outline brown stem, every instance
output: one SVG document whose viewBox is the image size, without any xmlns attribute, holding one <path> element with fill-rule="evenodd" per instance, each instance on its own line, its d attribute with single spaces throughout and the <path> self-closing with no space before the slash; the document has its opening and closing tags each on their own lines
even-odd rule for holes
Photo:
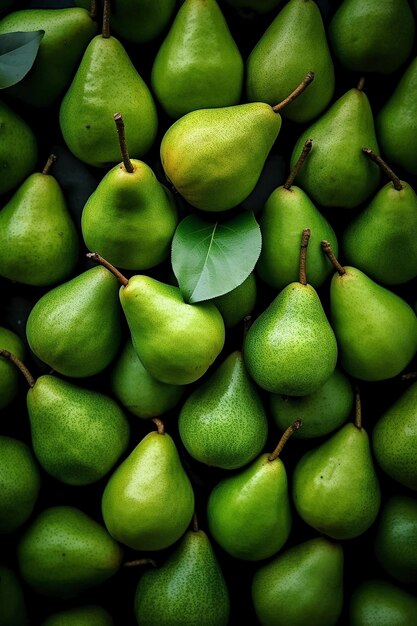
<svg viewBox="0 0 417 626">
<path fill-rule="evenodd" d="M 303 285 L 307 285 L 306 263 L 307 259 L 307 250 L 309 241 L 311 234 L 311 230 L 308 228 L 304 228 L 302 235 L 300 252 L 299 269 L 299 282 Z"/>
<path fill-rule="evenodd" d="M 313 71 L 309 71 L 305 77 L 302 81 L 283 101 L 272 107 L 273 111 L 277 113 L 279 112 L 286 106 L 293 102 L 306 88 L 314 79 L 315 75 Z"/>
<path fill-rule="evenodd" d="M 128 561 L 123 563 L 123 567 L 134 567 L 146 565 L 151 565 L 156 568 L 156 563 L 153 559 L 147 558 L 141 558 L 143 559 L 138 559 L 130 561 Z"/>
<path fill-rule="evenodd" d="M 278 457 L 287 441 L 295 431 L 299 429 L 302 425 L 302 420 L 298 419 L 291 424 L 285 431 L 282 436 L 278 444 L 272 453 L 268 457 L 268 461 L 273 461 Z"/>
<path fill-rule="evenodd" d="M 199 531 L 199 527 L 198 520 L 195 510 L 194 512 L 192 522 L 192 528 L 193 532 L 197 532 Z"/>
<path fill-rule="evenodd" d="M 33 388 L 36 382 L 34 378 L 30 372 L 21 360 L 15 355 L 11 353 L 7 350 L 0 348 L 0 355 L 12 362 L 22 372 L 26 379 L 30 387 Z"/>
<path fill-rule="evenodd" d="M 360 78 L 357 86 L 357 90 L 362 92 L 364 87 L 365 81 L 365 77 L 363 76 L 361 77 Z"/>
<path fill-rule="evenodd" d="M 361 400 L 359 387 L 356 384 L 355 389 L 355 418 L 354 422 L 356 427 L 360 430 L 361 430 L 362 426 L 362 419 Z"/>
<path fill-rule="evenodd" d="M 157 427 L 158 434 L 162 434 L 161 435 L 165 434 L 165 432 L 164 423 L 158 418 L 152 418 L 152 420 L 155 424 Z"/>
<path fill-rule="evenodd" d="M 128 283 L 128 279 L 111 264 L 97 253 L 93 252 L 94 253 L 87 253 L 86 256 L 91 259 L 99 263 L 114 274 L 118 278 L 122 285 L 126 287 Z"/>
<path fill-rule="evenodd" d="M 102 33 L 102 37 L 105 38 L 110 38 L 110 22 L 111 4 L 111 0 L 104 0 L 103 12 Z"/>
<path fill-rule="evenodd" d="M 392 181 L 394 188 L 398 191 L 402 190 L 403 186 L 399 178 L 392 170 L 382 158 L 378 155 L 371 149 L 363 146 L 362 150 L 365 154 L 371 158 L 390 179 Z"/>
<path fill-rule="evenodd" d="M 302 150 L 301 154 L 289 175 L 286 181 L 283 186 L 285 189 L 289 190 L 293 183 L 295 178 L 298 174 L 306 158 L 310 152 L 312 147 L 312 139 L 308 139 L 305 143 Z"/>
<path fill-rule="evenodd" d="M 332 250 L 329 242 L 324 240 L 321 243 L 322 248 L 324 252 L 327 256 L 331 262 L 335 269 L 341 276 L 346 273 L 346 271 L 343 266 L 339 263 Z"/>
<path fill-rule="evenodd" d="M 97 0 L 91 0 L 89 14 L 92 20 L 96 20 L 98 11 Z"/>
<path fill-rule="evenodd" d="M 416 378 L 417 378 L 417 371 L 412 371 L 414 372 L 409 372 L 404 374 L 401 376 L 401 380 L 412 380 Z"/>
<path fill-rule="evenodd" d="M 116 125 L 119 142 L 123 163 L 125 168 L 127 172 L 132 173 L 134 172 L 134 168 L 130 160 L 125 137 L 125 128 L 123 119 L 121 113 L 117 113 L 113 115 Z"/>
<path fill-rule="evenodd" d="M 42 174 L 47 175 L 48 175 L 53 164 L 56 160 L 57 159 L 56 155 L 52 154 L 48 157 L 48 159 L 42 171 Z"/>
</svg>

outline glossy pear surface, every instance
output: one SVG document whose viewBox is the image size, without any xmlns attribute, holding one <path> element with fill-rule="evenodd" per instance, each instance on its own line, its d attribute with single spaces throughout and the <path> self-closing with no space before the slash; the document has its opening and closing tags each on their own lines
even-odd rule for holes
<svg viewBox="0 0 417 626">
<path fill-rule="evenodd" d="M 349 605 L 349 624 L 352 626 L 407 626 L 415 621 L 415 617 L 417 612 L 417 600 L 416 596 L 397 586 L 389 582 L 375 579 L 365 581 L 358 587 L 354 591 L 350 598 Z"/>
<path fill-rule="evenodd" d="M 25 603 L 25 598 L 20 580 L 13 569 L 0 564 L 0 624 L 3 626 L 29 626 L 29 621 Z"/>
<path fill-rule="evenodd" d="M 1 101 L 0 104 L 0 195 L 11 190 L 23 181 L 26 177 L 30 175 L 36 166 L 38 155 L 38 145 L 36 136 L 26 121 L 11 108 Z"/>
<path fill-rule="evenodd" d="M 10 404 L 16 397 L 18 392 L 20 375 L 15 365 L 5 358 L 0 358 L 0 409 L 4 408 Z M 26 352 L 24 344 L 18 335 L 4 326 L 0 326 L 0 348 L 4 349 L 15 355 L 23 361 Z"/>
<path fill-rule="evenodd" d="M 41 626 L 114 626 L 114 622 L 108 611 L 99 606 L 91 605 L 87 605 L 79 607 L 73 608 L 55 613 L 51 615 L 45 620 L 43 621 Z"/>
</svg>

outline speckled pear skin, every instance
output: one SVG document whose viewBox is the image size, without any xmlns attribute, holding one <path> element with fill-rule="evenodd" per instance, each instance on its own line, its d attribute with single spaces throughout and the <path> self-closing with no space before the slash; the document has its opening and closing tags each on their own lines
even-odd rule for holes
<svg viewBox="0 0 417 626">
<path fill-rule="evenodd" d="M 29 621 L 25 602 L 25 598 L 20 580 L 13 569 L 0 564 L 0 623 L 4 626 L 29 626 Z"/>
<path fill-rule="evenodd" d="M 84 591 L 102 583 L 115 574 L 121 566 L 122 550 L 118 543 L 112 539 L 103 526 L 80 510 L 71 506 L 56 506 L 43 510 L 24 532 L 18 544 L 17 550 L 18 562 L 21 575 L 30 587 L 41 594 L 62 598 L 74 598 Z"/>
<path fill-rule="evenodd" d="M 182 465 L 175 443 L 168 433 L 151 432 L 143 438 L 126 459 L 119 465 L 111 476 L 103 492 L 102 505 L 102 513 L 105 525 L 112 536 L 118 541 L 136 550 L 160 550 L 170 546 L 182 536 L 191 521 L 194 510 L 194 493 L 189 479 Z"/>
<path fill-rule="evenodd" d="M 394 624 L 400 626 L 411 624 L 415 621 L 415 617 L 417 613 L 417 601 L 416 597 L 402 588 L 385 580 L 372 579 L 364 582 L 357 587 L 352 593 L 349 604 L 349 624 L 352 626 L 393 626 Z"/>
<path fill-rule="evenodd" d="M 131 158 L 140 158 L 150 149 L 156 137 L 158 122 L 155 104 L 150 90 L 136 70 L 122 44 L 112 36 L 108 38 L 98 35 L 88 45 L 75 76 L 62 101 L 59 114 L 60 126 L 65 142 L 73 154 L 83 162 L 96 167 L 107 167 L 120 161 L 120 148 L 114 124 L 113 115 L 118 112 L 122 114 L 125 125 L 126 139 Z"/>
<path fill-rule="evenodd" d="M 228 590 L 219 564 L 207 534 L 201 530 L 196 531 L 187 531 L 181 541 L 164 563 L 155 569 L 149 569 L 141 575 L 135 594 L 135 615 L 138 623 L 148 626 L 158 626 L 165 624 L 188 626 L 227 626 L 229 618 L 230 606 Z"/>
<path fill-rule="evenodd" d="M 3 102 L 0 102 L 0 194 L 3 194 L 11 190 L 23 181 L 26 177 L 30 175 L 36 166 L 38 155 L 38 149 L 37 140 L 32 130 L 25 120 Z"/>
<path fill-rule="evenodd" d="M 114 626 L 114 622 L 110 614 L 102 607 L 93 605 L 89 605 L 68 609 L 51 615 L 43 621 L 41 626 Z"/>
<path fill-rule="evenodd" d="M 207 211 L 223 211 L 234 207 L 247 198 L 256 185 L 267 157 L 280 131 L 282 119 L 279 113 L 275 113 L 270 105 L 262 103 L 248 103 L 239 105 L 194 111 L 185 115 L 174 123 L 166 132 L 162 139 L 160 151 L 162 164 L 166 175 L 178 192 L 194 207 Z M 252 146 L 250 151 L 243 149 L 246 144 Z"/>
<path fill-rule="evenodd" d="M 19 381 L 21 376 L 15 365 L 5 358 L 0 358 L 0 409 L 9 405 L 16 396 L 18 392 Z M 9 329 L 0 325 L 0 348 L 7 350 L 22 360 L 24 360 L 26 350 L 24 345 L 19 336 Z"/>
<path fill-rule="evenodd" d="M 32 445 L 38 461 L 48 473 L 64 483 L 74 485 L 84 485 L 93 483 L 103 477 L 114 465 L 126 448 L 129 438 L 129 425 L 123 411 L 113 399 L 99 392 L 79 387 L 63 379 L 50 375 L 40 376 L 28 392 L 27 403 L 31 427 Z"/>
</svg>

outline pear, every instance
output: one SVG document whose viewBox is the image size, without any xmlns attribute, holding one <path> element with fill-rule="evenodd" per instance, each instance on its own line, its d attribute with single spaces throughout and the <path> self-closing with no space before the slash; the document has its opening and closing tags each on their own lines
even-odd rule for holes
<svg viewBox="0 0 417 626">
<path fill-rule="evenodd" d="M 255 561 L 267 558 L 278 552 L 287 540 L 291 529 L 292 519 L 288 494 L 288 483 L 285 467 L 279 456 L 289 436 L 301 426 L 301 421 L 297 420 L 289 427 L 272 453 L 264 453 L 243 470 L 219 481 L 210 494 L 207 503 L 207 520 L 210 533 L 220 546 L 234 558 Z"/>
<path fill-rule="evenodd" d="M 41 626 L 114 626 L 114 622 L 108 611 L 101 607 L 96 605 L 87 605 L 85 606 L 72 608 L 67 610 L 60 611 L 51 615 L 45 620 L 42 622 Z"/>
<path fill-rule="evenodd" d="M 0 102 L 0 194 L 3 194 L 13 189 L 25 179 L 32 171 L 35 168 L 38 156 L 38 146 L 37 139 L 31 128 L 21 116 L 3 102 Z"/>
<path fill-rule="evenodd" d="M 174 544 L 184 533 L 191 520 L 194 509 L 194 493 L 189 479 L 183 467 L 174 441 L 169 434 L 165 432 L 161 421 L 155 417 L 159 432 L 154 431 L 147 434 L 112 474 L 105 487 L 102 499 L 102 514 L 107 529 L 116 540 L 136 550 L 161 550 Z"/>
<path fill-rule="evenodd" d="M 222 315 L 226 330 L 234 327 L 252 313 L 256 305 L 257 293 L 257 283 L 255 273 L 251 272 L 245 280 L 239 285 L 230 291 L 220 296 L 216 297 L 212 300 Z"/>
<path fill-rule="evenodd" d="M 417 57 L 414 57 L 410 63 L 402 73 L 399 80 L 390 96 L 376 116 L 376 126 L 378 139 L 382 151 L 386 158 L 398 165 L 410 174 L 417 175 L 417 128 L 415 121 L 417 110 L 415 99 L 415 94 L 417 87 Z"/>
<path fill-rule="evenodd" d="M 111 370 L 111 387 L 112 391 L 121 404 L 133 414 L 144 419 L 157 417 L 174 408 L 182 398 L 184 391 L 184 386 L 164 383 L 157 380 L 148 373 L 137 355 L 130 337 L 125 344 L 123 349 Z"/>
<path fill-rule="evenodd" d="M 0 409 L 4 408 L 10 404 L 16 397 L 18 392 L 18 384 L 19 376 L 18 372 L 12 363 L 5 359 L 0 359 Z M 7 328 L 0 326 L 0 347 L 13 353 L 21 359 L 25 358 L 26 349 L 20 337 Z"/>
<path fill-rule="evenodd" d="M 292 282 L 280 292 L 269 305 L 255 320 L 248 330 L 244 346 L 244 359 L 250 375 L 261 388 L 274 393 L 295 396 L 309 395 L 322 386 L 334 371 L 337 359 L 337 348 L 336 339 L 315 289 L 307 283 L 306 270 L 306 253 L 310 233 L 309 229 L 304 229 L 301 244 L 299 282 Z"/>
<path fill-rule="evenodd" d="M 249 102 L 265 102 L 272 105 L 280 101 L 300 82 L 307 71 L 313 70 L 315 75 L 314 82 L 308 90 L 283 110 L 283 117 L 301 123 L 307 122 L 316 117 L 326 109 L 333 95 L 335 83 L 334 68 L 319 7 L 313 0 L 290 0 L 279 12 L 263 34 L 248 57 L 246 68 L 246 91 Z"/>
<path fill-rule="evenodd" d="M 84 272 L 46 292 L 36 303 L 32 309 L 27 320 L 26 333 L 28 344 L 34 354 L 57 372 L 69 377 L 88 377 L 98 373 L 108 366 L 115 356 L 120 344 L 121 332 L 120 307 L 118 299 L 119 281 L 101 265 Z"/>
<path fill-rule="evenodd" d="M 263 626 L 298 626 L 306 623 L 306 615 L 310 626 L 334 626 L 338 621 L 343 605 L 343 549 L 339 544 L 331 542 L 325 538 L 317 537 L 296 545 L 278 555 L 272 560 L 257 569 L 253 577 L 251 593 L 254 607 L 259 623 Z"/>
<path fill-rule="evenodd" d="M 394 403 L 384 411 L 377 421 L 373 429 L 372 438 L 374 453 L 378 464 L 391 478 L 410 489 L 417 490 L 417 468 L 415 460 L 415 450 L 417 442 L 417 381 L 400 395 Z"/>
<path fill-rule="evenodd" d="M 0 349 L 0 355 L 13 361 L 26 377 L 29 387 L 26 400 L 31 429 L 32 446 L 36 457 L 46 472 L 62 482 L 72 485 L 84 485 L 93 483 L 103 477 L 114 465 L 127 446 L 129 438 L 129 425 L 123 411 L 113 399 L 97 391 L 83 388 L 49 374 L 40 376 L 36 381 L 20 360 L 8 351 Z"/>
<path fill-rule="evenodd" d="M 408 59 L 413 47 L 415 27 L 414 16 L 407 0 L 386 0 L 382 3 L 378 0 L 344 0 L 333 15 L 329 25 L 328 33 L 333 53 L 343 67 L 353 71 L 389 74 L 393 73 Z"/>
<path fill-rule="evenodd" d="M 136 589 L 134 605 L 135 616 L 138 623 L 148 626 L 159 626 L 163 624 L 180 624 L 184 626 L 193 626 L 197 624 L 204 626 L 227 626 L 230 609 L 229 593 L 219 564 L 209 538 L 204 531 L 197 527 L 186 532 L 177 546 L 161 566 L 146 571 L 142 574 Z"/>
<path fill-rule="evenodd" d="M 406 590 L 386 581 L 375 579 L 365 581 L 354 590 L 350 598 L 349 605 L 349 622 L 350 626 L 407 626 L 414 623 L 417 610 L 417 598 Z"/>
<path fill-rule="evenodd" d="M 205 381 L 191 392 L 181 409 L 178 422 L 179 433 L 184 446 L 192 457 L 205 464 L 231 470 L 247 464 L 259 454 L 265 444 L 268 432 L 267 418 L 261 399 L 255 386 L 248 375 L 243 359 L 242 352 L 237 350 L 231 353 Z"/>
<path fill-rule="evenodd" d="M 142 44 L 154 40 L 162 33 L 169 23 L 172 17 L 176 7 L 176 0 L 146 0 L 115 0 L 112 4 L 112 13 L 111 17 L 113 30 L 125 40 L 130 42 Z"/>
<path fill-rule="evenodd" d="M 110 0 L 105 0 L 102 34 L 95 36 L 88 44 L 74 78 L 61 103 L 59 114 L 60 127 L 65 142 L 72 153 L 83 162 L 96 167 L 105 167 L 120 160 L 120 151 L 112 120 L 115 112 L 122 112 L 126 126 L 127 140 L 132 157 L 139 158 L 149 150 L 155 140 L 158 122 L 156 108 L 151 92 L 131 61 L 127 52 L 118 39 L 110 35 L 109 26 Z"/>
<path fill-rule="evenodd" d="M 55 158 L 52 154 L 42 172 L 33 173 L 23 182 L 0 212 L 0 275 L 12 280 L 30 285 L 47 286 L 65 279 L 73 270 L 78 259 L 79 243 L 78 234 L 67 207 L 64 195 L 58 182 L 49 172 Z"/>
<path fill-rule="evenodd" d="M 375 282 L 359 269 L 349 266 L 341 266 L 332 254 L 330 245 L 325 240 L 322 244 L 324 250 L 333 261 L 336 272 L 331 280 L 330 295 L 331 322 L 337 339 L 342 367 L 351 375 L 361 380 L 370 381 L 378 381 L 388 379 L 398 375 L 410 362 L 417 350 L 417 318 L 411 306 L 398 295 Z"/>
<path fill-rule="evenodd" d="M 38 497 L 41 484 L 40 471 L 30 448 L 23 441 L 2 435 L 0 439 L 0 481 L 1 487 L 0 510 L 0 533 L 10 533 L 21 527 L 30 517 Z"/>
<path fill-rule="evenodd" d="M 59 598 L 70 598 L 78 596 L 84 591 L 100 584 L 112 577 L 121 567 L 122 551 L 120 547 L 100 524 L 79 509 L 71 506 L 55 506 L 43 510 L 29 526 L 20 538 L 17 548 L 17 554 L 20 572 L 27 584 L 38 593 Z"/>
<path fill-rule="evenodd" d="M 312 200 L 324 207 L 353 209 L 366 200 L 377 188 L 380 178 L 379 167 L 363 154 L 362 147 L 366 146 L 379 153 L 372 111 L 367 97 L 363 90 L 363 81 L 361 80 L 357 88 L 350 89 L 340 97 L 315 121 L 301 134 L 294 147 L 291 158 L 291 168 L 295 165 L 303 146 L 308 138 L 312 139 L 314 148 L 298 175 L 299 186 L 312 198 Z"/>
<path fill-rule="evenodd" d="M 89 42 L 96 33 L 97 25 L 85 8 L 69 7 L 61 9 L 24 9 L 10 13 L 0 20 L 0 35 L 17 31 L 24 32 L 43 30 L 44 32 L 35 61 L 30 71 L 21 81 L 9 88 L 6 92 L 24 101 L 26 105 L 38 107 L 50 107 L 62 96 L 69 85 L 85 50 Z"/>
<path fill-rule="evenodd" d="M 359 394 L 357 395 L 355 423 L 349 422 L 327 438 L 323 443 L 305 453 L 298 462 L 293 473 L 292 491 L 295 508 L 302 519 L 319 532 L 337 540 L 351 539 L 360 536 L 374 523 L 380 509 L 381 493 L 378 478 L 374 465 L 368 436 L 361 423 L 361 412 Z"/>
<path fill-rule="evenodd" d="M 399 179 L 396 175 L 382 159 L 372 151 L 364 148 L 365 153 L 378 163 L 381 168 L 391 179 L 372 199 L 368 206 L 360 212 L 358 216 L 349 223 L 343 233 L 343 249 L 347 262 L 363 271 L 372 279 L 382 284 L 393 285 L 405 283 L 417 276 L 417 243 L 413 234 L 417 229 L 417 195 L 410 184 Z M 400 249 L 402 254 L 397 254 Z"/>
<path fill-rule="evenodd" d="M 82 234 L 87 248 L 92 251 L 97 250 L 111 263 L 122 269 L 141 270 L 151 268 L 165 260 L 170 252 L 170 245 L 178 220 L 177 209 L 171 192 L 159 182 L 151 168 L 142 161 L 135 159 L 130 160 L 125 138 L 123 117 L 117 113 L 114 117 L 117 126 L 123 162 L 113 168 L 103 177 L 83 208 L 81 220 Z"/>
<path fill-rule="evenodd" d="M 330 377 L 317 391 L 305 396 L 298 397 L 275 394 L 269 394 L 269 402 L 270 412 L 274 421 L 280 430 L 284 431 L 299 417 L 303 423 L 303 428 L 295 431 L 294 436 L 301 439 L 307 439 L 324 436 L 337 429 L 345 422 L 351 413 L 354 397 L 352 384 L 342 370 L 336 368 Z"/>
<path fill-rule="evenodd" d="M 29 622 L 23 590 L 19 579 L 15 572 L 10 568 L 0 564 L 0 622 L 1 626 L 28 626 Z"/>
<path fill-rule="evenodd" d="M 247 198 L 254 188 L 259 178 L 267 157 L 279 133 L 282 121 L 280 111 L 298 96 L 314 78 L 314 72 L 309 72 L 297 88 L 283 101 L 273 107 L 263 102 L 241 104 L 210 109 L 206 108 L 188 113 L 175 122 L 165 133 L 161 141 L 160 154 L 163 168 L 167 177 L 176 189 L 192 206 L 202 210 L 216 212 L 233 208 Z M 252 145 L 250 152 L 241 148 L 248 144 Z"/>
<path fill-rule="evenodd" d="M 338 245 L 336 236 L 332 227 L 301 188 L 292 184 L 313 146 L 313 141 L 307 140 L 297 162 L 292 170 L 285 183 L 272 191 L 258 216 L 262 237 L 262 249 L 256 265 L 256 270 L 261 279 L 270 286 L 279 290 L 298 279 L 299 265 L 299 244 L 300 232 L 307 227 L 311 230 L 308 253 L 308 272 L 309 284 L 316 288 L 320 286 L 327 278 L 331 272 L 332 266 L 323 256 L 320 243 L 322 239 L 327 239 L 332 242 L 332 246 L 337 251 Z"/>
<path fill-rule="evenodd" d="M 166 113 L 172 118 L 176 119 L 189 112 L 198 109 L 235 105 L 239 103 L 242 88 L 244 65 L 240 52 L 230 32 L 226 21 L 216 0 L 185 0 L 179 9 L 168 33 L 158 50 L 152 68 L 151 80 L 154 93 Z"/>
</svg>

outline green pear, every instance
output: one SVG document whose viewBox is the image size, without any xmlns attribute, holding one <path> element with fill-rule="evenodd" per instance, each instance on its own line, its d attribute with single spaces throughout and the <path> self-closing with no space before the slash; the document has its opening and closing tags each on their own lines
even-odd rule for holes
<svg viewBox="0 0 417 626">
<path fill-rule="evenodd" d="M 10 404 L 16 397 L 18 392 L 19 378 L 18 372 L 12 363 L 5 359 L 0 359 L 0 409 L 4 408 Z M 19 336 L 7 328 L 0 326 L 0 348 L 5 349 L 19 357 L 20 359 L 24 359 L 26 350 L 24 345 Z"/>
<path fill-rule="evenodd" d="M 29 526 L 20 538 L 17 548 L 17 554 L 20 572 L 27 584 L 38 593 L 61 598 L 70 598 L 78 596 L 84 591 L 100 584 L 112 577 L 121 567 L 122 551 L 119 545 L 108 533 L 103 526 L 80 510 L 71 506 L 55 506 L 43 510 Z"/>
<path fill-rule="evenodd" d="M 255 561 L 268 558 L 280 550 L 287 540 L 291 530 L 292 518 L 288 493 L 288 482 L 285 467 L 279 456 L 289 436 L 301 426 L 301 421 L 297 421 L 288 428 L 272 454 L 264 453 L 241 471 L 219 481 L 210 493 L 207 503 L 207 520 L 210 533 L 220 546 L 234 558 Z"/>
<path fill-rule="evenodd" d="M 416 585 L 417 579 L 417 503 L 416 499 L 407 495 L 393 495 L 385 502 L 382 508 L 374 536 L 374 552 L 377 560 L 388 573 L 400 583 Z"/>
<path fill-rule="evenodd" d="M 59 114 L 60 127 L 65 142 L 72 153 L 83 162 L 96 167 L 106 167 L 120 160 L 120 151 L 117 135 L 114 131 L 113 115 L 118 112 L 122 113 L 126 126 L 127 140 L 132 157 L 139 158 L 149 151 L 156 137 L 158 122 L 155 104 L 151 93 L 145 82 L 137 71 L 123 45 L 114 37 L 110 35 L 108 22 L 109 12 L 109 0 L 105 0 L 107 8 L 104 12 L 103 32 L 92 39 L 88 45 L 72 82 L 61 103 Z"/>
<path fill-rule="evenodd" d="M 157 380 L 148 373 L 137 355 L 130 338 L 126 342 L 121 353 L 111 369 L 111 387 L 112 391 L 121 404 L 133 414 L 144 419 L 157 417 L 174 408 L 182 398 L 184 391 L 184 386 L 164 383 Z"/>
<path fill-rule="evenodd" d="M 212 300 L 222 315 L 226 329 L 233 328 L 247 316 L 251 314 L 255 308 L 257 296 L 257 283 L 255 273 L 251 272 L 245 280 L 239 285 L 230 291 L 220 296 L 216 297 Z"/>
<path fill-rule="evenodd" d="M 0 533 L 10 533 L 21 527 L 30 517 L 37 500 L 41 484 L 41 478 L 39 469 L 31 450 L 23 441 L 2 435 L 0 439 L 0 482 L 1 486 L 0 509 Z"/>
<path fill-rule="evenodd" d="M 261 388 L 274 393 L 295 396 L 308 395 L 321 387 L 334 371 L 337 359 L 337 348 L 336 339 L 327 318 L 316 290 L 307 283 L 305 268 L 307 246 L 310 233 L 309 229 L 304 229 L 301 245 L 299 281 L 291 283 L 280 292 L 269 305 L 255 320 L 247 332 L 243 352 L 246 365 L 250 375 Z"/>
<path fill-rule="evenodd" d="M 339 544 L 331 542 L 325 538 L 318 537 L 296 545 L 278 555 L 272 560 L 257 569 L 253 577 L 251 593 L 254 607 L 259 623 L 263 626 L 300 626 L 308 621 L 309 626 L 334 626 L 338 621 L 343 605 L 343 549 Z"/>
<path fill-rule="evenodd" d="M 386 74 L 390 74 L 396 71 L 408 58 L 412 50 L 414 39 L 415 25 L 414 16 L 407 0 L 365 0 L 344 0 L 334 14 L 329 24 L 328 33 L 333 53 L 343 67 L 356 72 L 372 72 Z"/>
<path fill-rule="evenodd" d="M 285 183 L 272 191 L 258 216 L 262 237 L 262 249 L 256 265 L 257 272 L 261 279 L 271 287 L 280 290 L 298 279 L 300 253 L 299 248 L 300 232 L 307 227 L 311 229 L 311 237 L 309 242 L 308 263 L 308 272 L 309 284 L 316 288 L 320 286 L 327 278 L 331 272 L 332 267 L 328 260 L 323 257 L 320 243 L 322 239 L 327 239 L 332 242 L 332 246 L 337 251 L 338 245 L 336 236 L 332 227 L 301 188 L 292 184 L 302 166 L 313 145 L 312 140 L 307 140 L 300 155 L 298 160 Z"/>
<path fill-rule="evenodd" d="M 328 242 L 323 242 L 323 248 L 333 261 L 336 271 L 331 281 L 330 290 L 330 299 L 331 321 L 338 343 L 341 366 L 352 376 L 364 381 L 379 381 L 391 378 L 399 374 L 411 361 L 417 350 L 417 318 L 411 306 L 398 295 L 375 282 L 359 269 L 349 266 L 341 266 L 332 254 Z"/>
<path fill-rule="evenodd" d="M 0 564 L 0 626 L 28 626 L 29 622 L 23 590 L 19 579 L 15 572 L 10 568 Z"/>
<path fill-rule="evenodd" d="M 226 107 L 200 109 L 186 114 L 169 127 L 162 139 L 160 153 L 163 168 L 167 177 L 175 188 L 192 206 L 202 210 L 215 212 L 231 209 L 247 198 L 254 188 L 259 178 L 267 157 L 279 133 L 282 123 L 280 112 L 286 106 L 313 80 L 314 74 L 310 71 L 298 88 L 284 100 L 274 107 L 262 102 L 240 104 Z M 246 145 L 251 145 L 251 150 L 241 149 Z"/>
<path fill-rule="evenodd" d="M 175 119 L 197 109 L 235 105 L 239 103 L 242 89 L 244 66 L 240 52 L 231 34 L 222 12 L 216 0 L 185 0 L 179 9 L 169 31 L 157 52 L 152 68 L 151 80 L 154 93 L 167 115 Z"/>
<path fill-rule="evenodd" d="M 283 109 L 283 117 L 301 123 L 307 122 L 316 117 L 326 109 L 333 95 L 335 83 L 333 64 L 319 7 L 313 0 L 290 0 L 279 12 L 263 34 L 248 57 L 246 67 L 246 91 L 249 102 L 265 102 L 271 105 L 282 100 L 289 92 L 295 88 L 309 70 L 314 71 L 315 79 L 309 90 Z"/>
<path fill-rule="evenodd" d="M 191 392 L 181 409 L 178 422 L 179 433 L 182 441 L 189 454 L 199 461 L 208 465 L 231 470 L 247 464 L 259 454 L 265 444 L 268 432 L 267 418 L 262 401 L 255 386 L 248 375 L 243 359 L 241 351 L 233 351 L 206 380 Z"/>
<path fill-rule="evenodd" d="M 67 207 L 64 195 L 58 182 L 49 172 L 55 157 L 51 155 L 42 173 L 33 173 L 23 182 L 0 212 L 0 275 L 11 280 L 31 285 L 44 286 L 56 283 L 66 278 L 73 270 L 78 259 L 79 245 L 78 234 Z"/>
<path fill-rule="evenodd" d="M 362 91 L 362 80 L 357 88 L 350 89 L 340 97 L 315 121 L 301 134 L 294 147 L 291 158 L 291 167 L 294 166 L 307 139 L 312 138 L 314 148 L 298 175 L 298 184 L 313 200 L 323 207 L 342 208 L 354 208 L 366 200 L 377 188 L 380 178 L 379 167 L 363 154 L 362 147 L 366 146 L 379 153 L 372 112 L 367 95 Z"/>
<path fill-rule="evenodd" d="M 29 346 L 35 355 L 59 373 L 71 377 L 88 377 L 98 373 L 108 366 L 115 356 L 119 347 L 121 335 L 120 304 L 118 298 L 119 283 L 116 277 L 100 265 L 84 272 L 48 291 L 36 302 L 27 319 L 26 334 Z"/>
<path fill-rule="evenodd" d="M 104 490 L 102 500 L 102 514 L 107 529 L 116 540 L 136 550 L 161 550 L 172 545 L 184 534 L 191 520 L 194 509 L 194 493 L 189 479 L 183 467 L 174 441 L 169 434 L 165 432 L 162 422 L 155 417 L 159 432 L 154 431 L 147 434 L 113 473 L 109 479 Z"/>
<path fill-rule="evenodd" d="M 393 479 L 410 489 L 417 490 L 417 467 L 415 459 L 415 452 L 417 441 L 417 381 L 400 395 L 394 403 L 384 411 L 377 421 L 373 429 L 372 438 L 374 453 L 379 466 Z"/>
<path fill-rule="evenodd" d="M 6 92 L 24 101 L 28 106 L 43 107 L 50 107 L 62 96 L 69 85 L 88 44 L 95 34 L 98 26 L 87 10 L 82 8 L 71 7 L 60 9 L 24 9 L 10 13 L 0 20 L 0 35 L 17 31 L 24 32 L 43 30 L 44 32 L 35 61 L 30 71 L 21 81 L 9 88 Z"/>
<path fill-rule="evenodd" d="M 408 626 L 414 623 L 417 612 L 417 597 L 396 585 L 382 580 L 372 579 L 365 581 L 354 590 L 349 601 L 349 622 L 350 626 Z"/>
<path fill-rule="evenodd" d="M 382 159 L 371 151 L 367 152 L 390 177 L 391 181 L 379 190 L 368 205 L 348 224 L 343 233 L 343 251 L 348 264 L 355 266 L 379 283 L 393 285 L 405 283 L 417 276 L 417 242 L 413 234 L 417 231 L 417 194 L 409 183 L 400 180 Z"/>
<path fill-rule="evenodd" d="M 403 168 L 407 173 L 417 175 L 417 128 L 415 122 L 417 111 L 416 101 L 414 96 L 417 88 L 417 58 L 415 56 L 403 72 L 392 93 L 376 116 L 376 126 L 378 139 L 382 151 L 386 158 Z"/>
<path fill-rule="evenodd" d="M 0 194 L 3 194 L 11 190 L 23 181 L 32 171 L 35 168 L 38 156 L 38 146 L 37 139 L 31 128 L 21 116 L 3 102 L 0 102 Z"/>
<path fill-rule="evenodd" d="M 41 626 L 114 626 L 114 622 L 107 610 L 99 606 L 93 605 L 87 605 L 85 606 L 72 608 L 52 614 L 47 619 L 43 621 Z"/>
<path fill-rule="evenodd" d="M 141 270 L 151 268 L 165 260 L 170 252 L 170 246 L 178 220 L 177 209 L 172 195 L 167 188 L 160 183 L 151 168 L 142 161 L 135 159 L 130 160 L 124 135 L 124 124 L 121 114 L 114 115 L 118 131 L 123 163 L 114 167 L 103 177 L 83 208 L 81 219 L 82 234 L 87 248 L 92 251 L 97 250 L 111 263 L 122 269 Z"/>
<path fill-rule="evenodd" d="M 134 608 L 137 623 L 149 626 L 160 626 L 164 624 L 180 624 L 184 626 L 227 626 L 229 617 L 230 608 L 229 593 L 219 564 L 207 534 L 201 530 L 196 529 L 187 531 L 175 549 L 160 567 L 146 571 L 142 574 L 136 589 Z"/>
<path fill-rule="evenodd" d="M 298 417 L 303 421 L 303 428 L 295 431 L 294 436 L 301 439 L 307 439 L 324 436 L 337 429 L 345 422 L 351 413 L 354 397 L 352 386 L 347 376 L 340 369 L 336 368 L 331 376 L 317 391 L 305 396 L 298 397 L 275 394 L 270 394 L 269 399 L 270 413 L 275 423 L 281 431 L 285 431 Z"/>
<path fill-rule="evenodd" d="M 142 44 L 154 40 L 162 33 L 169 23 L 176 8 L 176 0 L 115 0 L 112 4 L 112 13 L 111 17 L 112 27 L 117 34 L 126 41 Z"/>
</svg>

